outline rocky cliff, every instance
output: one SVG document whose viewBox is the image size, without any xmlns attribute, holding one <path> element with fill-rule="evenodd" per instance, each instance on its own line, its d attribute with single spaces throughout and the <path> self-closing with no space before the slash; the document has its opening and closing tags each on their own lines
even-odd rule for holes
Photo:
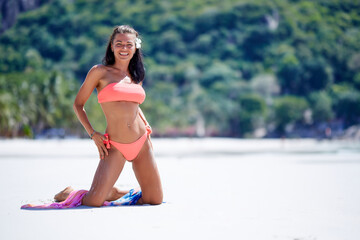
<svg viewBox="0 0 360 240">
<path fill-rule="evenodd" d="M 36 8 L 40 6 L 45 3 L 49 2 L 51 0 L 0 0 L 0 34 L 1 34 L 7 29 L 11 27 L 16 21 L 17 17 L 19 13 L 31 10 Z"/>
</svg>

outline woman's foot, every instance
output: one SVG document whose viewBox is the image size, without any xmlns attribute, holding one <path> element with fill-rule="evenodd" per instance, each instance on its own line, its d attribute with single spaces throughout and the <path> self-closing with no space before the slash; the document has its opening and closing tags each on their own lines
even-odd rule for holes
<svg viewBox="0 0 360 240">
<path fill-rule="evenodd" d="M 66 187 L 66 188 L 55 195 L 54 198 L 56 202 L 61 202 L 65 200 L 74 189 L 70 186 Z"/>
<path fill-rule="evenodd" d="M 108 195 L 108 198 L 107 196 L 106 201 L 114 201 L 120 198 L 129 192 L 127 189 L 127 191 L 121 190 L 117 189 L 119 188 L 113 187 Z"/>
</svg>

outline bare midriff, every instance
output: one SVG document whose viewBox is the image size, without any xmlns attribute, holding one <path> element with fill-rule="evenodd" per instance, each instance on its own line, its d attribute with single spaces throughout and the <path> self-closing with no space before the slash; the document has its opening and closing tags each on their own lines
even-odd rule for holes
<svg viewBox="0 0 360 240">
<path fill-rule="evenodd" d="M 113 102 L 105 102 L 100 104 L 103 110 L 107 123 L 106 133 L 108 133 L 111 140 L 121 143 L 132 143 L 139 139 L 146 131 L 145 124 L 139 114 L 139 104 L 134 102 L 120 101 L 115 101 Z"/>
</svg>

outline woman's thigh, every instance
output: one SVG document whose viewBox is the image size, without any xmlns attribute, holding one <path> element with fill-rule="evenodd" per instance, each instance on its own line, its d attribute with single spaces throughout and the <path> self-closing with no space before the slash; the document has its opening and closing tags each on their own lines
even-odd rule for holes
<svg viewBox="0 0 360 240">
<path fill-rule="evenodd" d="M 126 160 L 123 156 L 118 150 L 113 147 L 109 151 L 109 155 L 99 162 L 98 167 L 95 173 L 93 181 L 91 187 L 89 191 L 86 195 L 83 200 L 83 205 L 94 206 L 101 206 L 108 196 L 112 188 L 116 182 L 124 166 Z"/>
<path fill-rule="evenodd" d="M 148 137 L 138 156 L 133 160 L 132 164 L 135 175 L 140 185 L 142 193 L 142 203 L 151 204 L 161 204 L 163 199 L 163 193 L 161 183 L 160 176 L 155 160 L 152 149 L 152 145 Z"/>
<path fill-rule="evenodd" d="M 153 154 L 150 139 L 149 141 L 149 137 L 144 144 L 138 156 L 133 160 L 132 164 L 135 175 L 140 185 L 142 192 L 142 202 L 148 204 L 161 204 L 163 200 L 163 194 L 161 182 L 159 172 Z"/>
</svg>

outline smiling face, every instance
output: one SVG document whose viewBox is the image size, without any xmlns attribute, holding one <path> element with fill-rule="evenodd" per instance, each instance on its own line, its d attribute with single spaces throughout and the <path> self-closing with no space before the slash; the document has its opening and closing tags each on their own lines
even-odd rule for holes
<svg viewBox="0 0 360 240">
<path fill-rule="evenodd" d="M 121 34 L 123 33 L 120 33 L 116 34 L 112 43 L 111 46 L 113 52 L 115 57 L 115 60 L 122 61 L 126 60 L 129 61 L 131 60 L 136 51 L 135 44 L 136 35 L 134 34 L 127 33 Z"/>
</svg>

